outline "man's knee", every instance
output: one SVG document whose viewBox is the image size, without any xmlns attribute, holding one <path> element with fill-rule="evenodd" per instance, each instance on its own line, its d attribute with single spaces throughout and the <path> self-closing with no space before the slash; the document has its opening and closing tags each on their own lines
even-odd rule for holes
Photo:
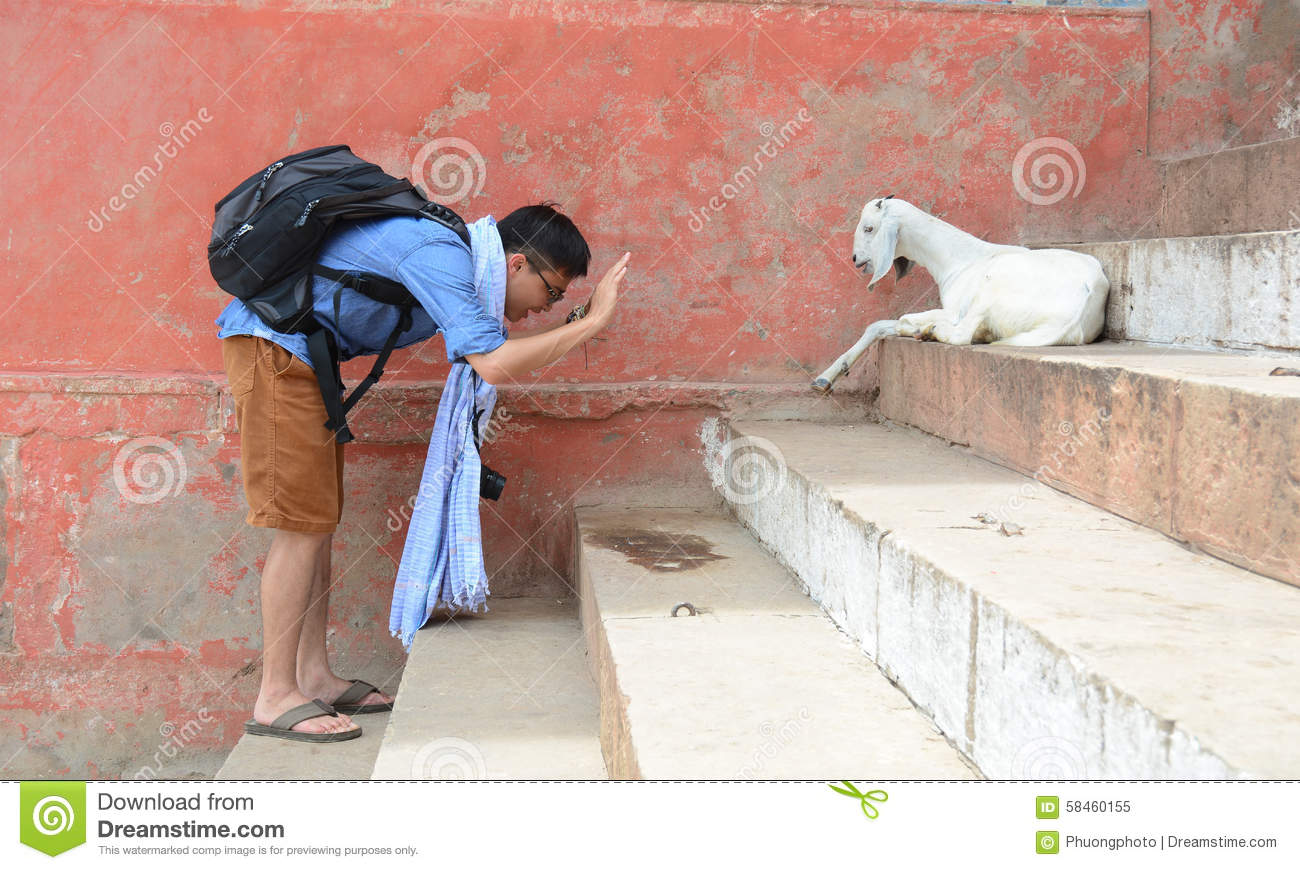
<svg viewBox="0 0 1300 870">
<path fill-rule="evenodd" d="M 332 539 L 332 532 L 306 532 L 276 528 L 272 544 L 297 549 L 321 549 L 329 546 Z"/>
<path fill-rule="evenodd" d="M 274 528 L 275 535 L 289 537 L 298 537 L 304 539 L 313 539 L 317 540 L 327 538 L 332 536 L 333 532 L 323 532 L 301 531 L 283 528 Z"/>
</svg>

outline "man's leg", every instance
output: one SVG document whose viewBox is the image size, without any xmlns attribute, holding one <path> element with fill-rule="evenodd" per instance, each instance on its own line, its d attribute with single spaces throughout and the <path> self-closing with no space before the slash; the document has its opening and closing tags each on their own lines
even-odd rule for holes
<svg viewBox="0 0 1300 870">
<path fill-rule="evenodd" d="M 321 541 L 316 557 L 310 600 L 297 648 L 296 678 L 299 689 L 309 697 L 318 697 L 328 703 L 339 696 L 350 686 L 350 682 L 333 674 L 328 662 L 325 634 L 328 621 L 328 610 L 330 589 L 332 536 L 327 536 Z M 391 703 L 393 698 L 384 694 L 372 692 L 362 698 L 360 704 Z"/>
<path fill-rule="evenodd" d="M 263 679 L 253 716 L 257 723 L 268 724 L 284 712 L 320 696 L 303 692 L 297 682 L 297 654 L 304 622 L 310 608 L 321 548 L 328 554 L 328 542 L 342 513 L 342 449 L 320 426 L 325 414 L 318 384 L 311 367 L 282 346 L 261 337 L 239 335 L 222 340 L 222 348 L 241 437 L 242 472 L 250 525 L 275 529 L 261 584 L 263 616 Z M 355 731 L 360 728 L 348 716 L 323 714 L 293 726 L 293 730 L 314 732 Z M 323 641 L 323 607 L 320 632 Z"/>
<path fill-rule="evenodd" d="M 261 600 L 263 623 L 263 669 L 261 686 L 254 710 L 254 720 L 266 725 L 288 710 L 310 701 L 312 697 L 299 690 L 296 674 L 297 651 L 317 569 L 317 560 L 323 541 L 328 542 L 330 535 L 321 533 L 308 533 L 276 529 L 261 580 Z M 352 730 L 358 728 L 349 717 L 341 714 L 335 717 L 322 714 L 294 725 L 291 730 L 318 733 Z"/>
</svg>

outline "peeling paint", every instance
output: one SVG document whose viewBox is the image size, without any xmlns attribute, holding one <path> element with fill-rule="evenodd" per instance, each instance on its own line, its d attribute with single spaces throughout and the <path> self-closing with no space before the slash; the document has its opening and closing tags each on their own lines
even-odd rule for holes
<svg viewBox="0 0 1300 870">
<path fill-rule="evenodd" d="M 531 157 L 533 153 L 527 144 L 527 131 L 517 124 L 503 124 L 501 142 L 507 149 L 502 155 L 502 160 L 508 164 L 517 164 L 526 163 Z"/>
<path fill-rule="evenodd" d="M 286 146 L 287 151 L 292 152 L 298 149 L 298 139 L 302 124 L 309 115 L 305 115 L 301 109 L 296 107 L 294 111 L 293 125 L 288 138 Z"/>
<path fill-rule="evenodd" d="M 1300 65 L 1300 6 L 1293 0 L 1214 0 L 1208 3 L 1191 0 L 1150 0 L 1153 64 L 1151 72 L 1151 136 L 1153 153 L 1166 159 L 1213 153 L 1229 147 L 1257 144 L 1296 135 L 1295 125 L 1278 121 L 1292 118 L 1285 107 L 1300 102 L 1300 79 L 1292 75 Z"/>
<path fill-rule="evenodd" d="M 768 337 L 768 330 L 759 322 L 751 318 L 746 320 L 739 329 L 740 332 L 754 334 L 758 336 L 760 340 L 766 340 Z"/>
<path fill-rule="evenodd" d="M 1274 118 L 1274 123 L 1278 130 L 1282 131 L 1289 136 L 1295 136 L 1300 135 L 1300 97 L 1293 102 L 1283 102 L 1279 104 L 1278 110 Z"/>
<path fill-rule="evenodd" d="M 425 114 L 421 130 L 412 138 L 413 142 L 422 144 L 440 135 L 446 135 L 454 129 L 454 122 L 475 115 L 490 112 L 492 95 L 490 91 L 469 91 L 457 83 L 449 104 Z"/>
</svg>

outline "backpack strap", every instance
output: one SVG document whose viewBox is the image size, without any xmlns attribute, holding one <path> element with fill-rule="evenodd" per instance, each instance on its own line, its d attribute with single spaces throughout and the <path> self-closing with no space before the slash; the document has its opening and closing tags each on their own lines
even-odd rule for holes
<svg viewBox="0 0 1300 870">
<path fill-rule="evenodd" d="M 390 333 L 371 370 L 345 400 L 340 398 L 343 392 L 339 354 L 333 333 L 312 317 L 313 330 L 308 333 L 308 347 L 328 416 L 324 426 L 335 433 L 336 441 L 341 444 L 354 440 L 346 421 L 347 414 L 379 379 L 400 335 L 410 329 L 413 323 L 412 308 L 418 303 L 401 284 L 369 273 L 347 272 L 316 264 L 311 272 L 334 280 L 340 284 L 333 296 L 335 323 L 340 323 L 340 298 L 343 287 L 350 287 L 377 301 L 397 306 L 400 312 L 397 324 Z"/>
<path fill-rule="evenodd" d="M 344 410 L 340 397 L 342 393 L 341 376 L 339 369 L 339 355 L 333 334 L 313 317 L 310 326 L 304 324 L 305 329 L 311 329 L 307 333 L 308 351 L 321 392 L 327 414 L 325 427 L 334 432 L 337 443 L 344 444 L 354 439 L 346 423 Z"/>
<path fill-rule="evenodd" d="M 342 444 L 354 440 L 345 418 L 352 408 L 379 379 L 400 335 L 413 325 L 412 308 L 419 303 L 402 284 L 376 274 L 335 269 L 313 262 L 307 268 L 307 298 L 312 299 L 312 276 L 318 274 L 339 283 L 333 295 L 334 323 L 340 324 L 341 293 L 344 287 L 349 287 L 374 300 L 397 307 L 400 312 L 397 324 L 389 335 L 370 372 L 344 401 L 340 398 L 344 390 L 340 368 L 340 356 L 333 333 L 313 317 L 305 318 L 301 329 L 307 336 L 308 350 L 321 392 L 327 414 L 324 426 L 334 433 L 337 443 Z M 415 209 L 386 202 L 374 202 L 366 206 L 371 216 L 386 214 L 403 214 L 431 219 L 453 230 L 467 246 L 473 248 L 466 224 L 453 210 L 429 200 L 424 206 Z M 327 206 L 334 207 L 356 198 L 343 196 L 331 199 Z M 402 192 L 402 185 L 395 185 L 389 192 Z M 411 189 L 408 182 L 403 189 Z"/>
<path fill-rule="evenodd" d="M 325 215 L 345 211 L 348 220 L 385 216 L 408 216 L 425 218 L 441 224 L 455 233 L 472 250 L 471 238 L 464 220 L 453 210 L 437 202 L 424 200 L 408 182 L 403 182 L 382 190 L 383 198 L 359 202 L 364 197 L 373 197 L 375 193 L 346 194 L 334 196 L 320 202 L 315 209 L 319 215 Z M 410 194 L 406 198 L 400 194 Z"/>
<path fill-rule="evenodd" d="M 398 323 L 390 334 L 371 371 L 354 390 L 343 404 L 342 409 L 344 417 L 372 385 L 382 376 L 384 367 L 391 353 L 400 334 L 410 328 L 412 321 L 411 311 L 409 307 L 402 307 Z"/>
</svg>

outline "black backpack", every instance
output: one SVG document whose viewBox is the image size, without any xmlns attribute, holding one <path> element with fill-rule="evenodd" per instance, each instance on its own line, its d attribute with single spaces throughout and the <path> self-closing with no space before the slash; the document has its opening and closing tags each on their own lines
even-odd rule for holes
<svg viewBox="0 0 1300 870">
<path fill-rule="evenodd" d="M 317 252 L 336 221 L 391 215 L 407 215 L 431 219 L 451 229 L 469 246 L 471 240 L 463 220 L 453 210 L 427 199 L 418 188 L 355 156 L 346 144 L 315 148 L 283 157 L 246 179 L 217 203 L 208 257 L 211 274 L 221 289 L 241 299 L 274 332 L 306 334 L 308 348 L 328 416 L 324 424 L 341 444 L 353 440 L 345 415 L 379 378 L 400 334 L 412 326 L 411 310 L 420 304 L 402 284 L 374 273 L 340 271 L 317 264 Z M 372 299 L 400 308 L 399 320 L 369 374 L 344 401 L 335 336 L 314 317 L 312 286 L 315 274 L 341 283 L 333 297 L 335 321 L 338 325 L 341 288 L 349 287 Z"/>
</svg>

